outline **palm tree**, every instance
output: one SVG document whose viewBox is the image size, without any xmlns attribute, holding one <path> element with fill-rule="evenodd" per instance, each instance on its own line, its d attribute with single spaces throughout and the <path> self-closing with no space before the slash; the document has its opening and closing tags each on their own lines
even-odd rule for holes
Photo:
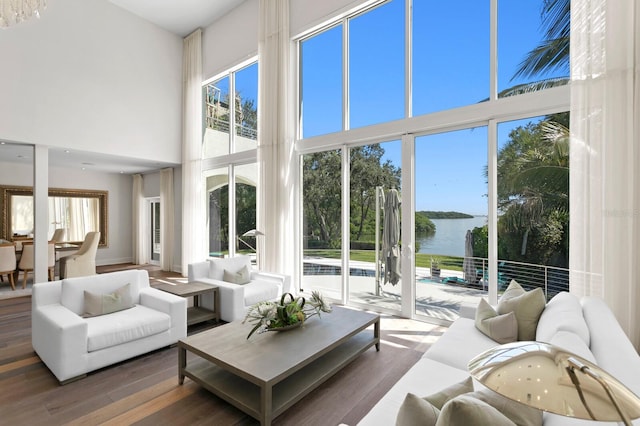
<svg viewBox="0 0 640 426">
<path fill-rule="evenodd" d="M 520 64 L 513 77 L 512 80 L 518 77 L 530 77 L 552 71 L 561 70 L 565 70 L 569 75 L 570 41 L 570 0 L 544 0 L 542 7 L 541 16 L 542 21 L 541 25 L 544 30 L 545 36 L 544 40 L 535 48 L 529 52 L 525 58 Z"/>
<path fill-rule="evenodd" d="M 566 236 L 562 230 L 568 219 L 569 203 L 569 130 L 561 121 L 566 121 L 566 113 L 550 117 L 536 124 L 516 128 L 511 132 L 509 143 L 503 147 L 498 155 L 498 184 L 499 208 L 503 213 L 499 221 L 499 226 L 505 234 L 521 235 L 520 256 L 526 255 L 529 235 L 534 230 L 550 242 L 543 244 L 545 253 L 535 253 L 536 260 L 541 261 L 552 252 L 548 246 L 555 245 L 559 249 L 565 245 Z M 548 227 L 552 222 L 560 225 L 553 228 Z"/>
<path fill-rule="evenodd" d="M 545 36 L 538 46 L 529 52 L 519 65 L 511 80 L 521 77 L 529 78 L 555 71 L 565 71 L 565 75 L 569 75 L 570 46 L 570 0 L 543 0 L 541 15 L 541 26 L 544 30 Z M 569 77 L 555 77 L 517 85 L 504 90 L 497 94 L 499 98 L 537 91 L 551 87 L 566 85 L 569 81 Z"/>
</svg>

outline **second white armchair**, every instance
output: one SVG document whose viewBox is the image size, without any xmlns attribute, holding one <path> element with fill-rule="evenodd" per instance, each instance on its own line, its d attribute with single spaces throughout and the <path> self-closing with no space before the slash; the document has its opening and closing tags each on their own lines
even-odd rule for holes
<svg viewBox="0 0 640 426">
<path fill-rule="evenodd" d="M 207 261 L 193 263 L 188 265 L 188 276 L 189 282 L 196 281 L 217 286 L 220 299 L 220 319 L 228 322 L 243 319 L 251 306 L 261 301 L 278 300 L 284 293 L 291 292 L 291 282 L 289 276 L 252 270 L 249 256 L 242 255 L 228 258 L 212 258 Z M 207 295 L 202 295 L 202 304 L 206 307 L 213 308 L 213 299 Z"/>
</svg>

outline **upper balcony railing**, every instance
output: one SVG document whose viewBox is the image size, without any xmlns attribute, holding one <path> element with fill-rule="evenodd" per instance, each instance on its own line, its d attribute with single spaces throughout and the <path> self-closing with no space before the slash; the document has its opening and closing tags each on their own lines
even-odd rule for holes
<svg viewBox="0 0 640 426">
<path fill-rule="evenodd" d="M 219 131 L 225 133 L 229 133 L 229 124 L 228 119 L 209 116 L 205 118 L 206 125 L 208 128 Z M 247 138 L 253 140 L 257 140 L 257 130 L 253 127 L 236 124 L 236 135 L 238 136 Z"/>
</svg>

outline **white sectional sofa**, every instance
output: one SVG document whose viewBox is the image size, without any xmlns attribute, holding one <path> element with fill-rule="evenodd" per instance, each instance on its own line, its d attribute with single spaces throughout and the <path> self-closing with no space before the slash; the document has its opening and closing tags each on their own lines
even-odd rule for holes
<svg viewBox="0 0 640 426">
<path fill-rule="evenodd" d="M 538 322 L 535 340 L 546 342 L 565 349 L 595 363 L 618 379 L 636 394 L 640 396 L 640 357 L 624 333 L 611 311 L 602 300 L 590 297 L 579 299 L 568 292 L 558 294 L 548 302 Z M 460 318 L 454 322 L 439 340 L 434 343 L 424 355 L 388 392 L 359 423 L 359 425 L 394 425 L 399 410 L 408 392 L 420 397 L 428 396 L 469 377 L 467 366 L 469 361 L 482 352 L 499 344 L 476 329 L 474 319 Z M 567 425 L 596 425 L 618 423 L 594 422 L 565 417 L 545 412 L 542 417 L 544 426 Z M 482 385 L 474 381 L 474 387 L 477 391 Z M 640 425 L 640 420 L 636 420 L 633 425 Z"/>
<path fill-rule="evenodd" d="M 211 258 L 205 261 L 188 264 L 188 279 L 190 283 L 196 281 L 217 286 L 220 299 L 220 318 L 227 322 L 243 319 L 249 308 L 256 303 L 263 301 L 278 300 L 284 293 L 291 292 L 290 276 L 257 271 L 252 269 L 249 256 L 241 255 L 236 257 L 222 258 Z M 225 272 L 234 274 L 243 269 L 248 271 L 248 282 L 244 284 L 239 284 L 223 280 Z M 213 296 L 203 295 L 201 299 L 201 305 L 213 310 Z"/>
<path fill-rule="evenodd" d="M 186 316 L 186 299 L 150 287 L 148 273 L 144 270 L 129 270 L 125 271 L 34 284 L 32 295 L 32 343 L 34 350 L 61 383 L 65 383 L 95 370 L 175 343 L 186 336 L 187 329 Z M 85 290 L 94 294 L 110 294 L 127 284 L 133 307 L 102 315 L 85 317 Z"/>
</svg>

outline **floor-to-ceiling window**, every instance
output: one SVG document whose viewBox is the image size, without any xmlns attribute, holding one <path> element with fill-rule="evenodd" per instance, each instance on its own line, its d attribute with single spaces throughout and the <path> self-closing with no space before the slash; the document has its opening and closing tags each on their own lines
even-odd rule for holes
<svg viewBox="0 0 640 426">
<path fill-rule="evenodd" d="M 303 283 L 309 273 L 309 241 L 316 237 L 307 222 L 318 190 L 307 175 L 331 174 L 317 183 L 333 196 L 332 203 L 324 203 L 322 218 L 338 222 L 321 225 L 342 231 L 332 250 L 316 251 L 313 264 L 330 263 L 336 266 L 330 297 L 350 303 L 367 303 L 374 309 L 398 311 L 407 316 L 425 316 L 452 321 L 481 297 L 496 298 L 508 278 L 520 278 L 526 285 L 544 287 L 549 296 L 565 285 L 568 214 L 561 199 L 568 195 L 568 187 L 552 188 L 569 172 L 565 162 L 552 167 L 549 161 L 559 161 L 567 153 L 562 142 L 546 143 L 554 128 L 557 142 L 568 126 L 565 112 L 569 105 L 568 74 L 568 13 L 569 1 L 463 0 L 440 2 L 389 0 L 350 13 L 298 37 L 299 83 L 299 126 L 296 148 L 302 156 L 301 196 L 303 213 Z M 377 183 L 374 172 L 383 167 L 383 160 L 364 171 L 353 164 L 362 150 L 375 148 L 394 155 L 392 165 L 397 171 L 402 220 L 399 244 L 401 281 L 390 289 L 398 291 L 395 304 L 383 304 L 385 289 L 375 282 L 383 272 L 376 237 L 384 232 L 384 222 L 371 213 L 372 199 L 380 204 L 387 188 Z M 536 135 L 546 133 L 537 140 L 542 144 L 509 159 L 510 133 L 526 138 L 523 128 Z M 532 221 L 524 207 L 534 207 L 534 192 L 557 204 Z M 533 160 L 541 148 L 548 160 L 534 159 L 549 173 L 523 183 Z M 531 285 L 526 281 L 532 274 L 528 263 L 543 271 L 543 279 Z M 325 171 L 316 157 L 339 157 Z M 355 282 L 362 283 L 371 296 L 364 300 Z M 516 239 L 527 255 L 513 255 Z M 509 166 L 518 176 L 504 176 Z"/>
<path fill-rule="evenodd" d="M 334 299 L 341 299 L 342 291 L 342 201 L 341 186 L 342 150 L 331 150 L 302 156 L 302 202 L 303 220 L 302 229 L 303 251 L 303 272 L 300 288 L 304 290 L 318 290 Z"/>
<path fill-rule="evenodd" d="M 486 125 L 474 128 L 426 135 L 415 138 L 415 159 L 423 162 L 415 168 L 415 216 L 416 314 L 440 320 L 455 320 L 463 307 L 476 307 L 479 297 L 486 297 L 487 283 L 482 277 L 482 272 L 487 266 L 487 255 L 481 251 L 487 246 L 486 228 L 488 221 L 488 209 L 486 168 L 488 131 Z"/>
<path fill-rule="evenodd" d="M 206 193 L 209 255 L 215 257 L 242 254 L 250 255 L 255 262 L 256 254 L 256 190 L 258 183 L 258 172 L 256 160 L 257 146 L 258 63 L 254 61 L 243 64 L 207 81 L 203 85 L 204 134 L 203 139 L 203 177 Z"/>
</svg>

